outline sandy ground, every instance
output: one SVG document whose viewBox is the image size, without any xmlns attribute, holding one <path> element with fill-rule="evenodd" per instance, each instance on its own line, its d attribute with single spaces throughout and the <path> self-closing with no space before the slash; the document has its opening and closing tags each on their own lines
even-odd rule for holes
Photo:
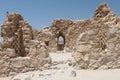
<svg viewBox="0 0 120 80">
<path fill-rule="evenodd" d="M 52 59 L 52 66 L 49 67 L 42 71 L 33 71 L 25 73 L 21 73 L 15 76 L 8 77 L 4 78 L 0 78 L 0 80 L 120 80 L 120 69 L 106 70 L 77 70 L 72 67 L 68 65 L 68 61 L 71 57 L 71 53 L 66 53 L 60 52 L 58 53 L 51 53 L 50 55 Z M 76 72 L 76 77 L 75 75 Z"/>
</svg>

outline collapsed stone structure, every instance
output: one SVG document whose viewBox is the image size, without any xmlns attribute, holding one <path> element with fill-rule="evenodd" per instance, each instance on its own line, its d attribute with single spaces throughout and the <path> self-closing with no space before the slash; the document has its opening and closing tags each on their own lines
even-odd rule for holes
<svg viewBox="0 0 120 80">
<path fill-rule="evenodd" d="M 60 47 L 64 47 L 62 49 L 66 51 L 74 51 L 74 52 L 73 56 L 77 64 L 78 67 L 79 65 L 79 68 L 86 69 L 107 69 L 116 68 L 120 68 L 120 41 L 119 43 L 120 39 L 120 18 L 117 16 L 115 14 L 109 7 L 106 3 L 102 3 L 95 10 L 93 18 L 84 20 L 70 20 L 60 19 L 54 20 L 51 26 L 40 31 L 38 33 L 35 39 L 41 39 L 41 41 L 46 41 L 46 39 L 49 43 L 49 46 L 50 50 L 58 50 L 62 48 Z M 61 37 L 62 35 L 64 42 L 63 46 L 62 46 L 58 44 L 60 35 Z M 45 35 L 50 36 L 46 38 L 44 37 L 46 36 L 40 36 L 44 34 L 42 33 L 45 32 Z M 46 32 L 47 30 L 47 34 Z"/>
<path fill-rule="evenodd" d="M 33 70 L 40 70 L 43 65 L 49 62 L 50 62 L 50 60 L 48 52 L 46 45 L 42 42 L 37 40 L 34 40 L 33 31 L 32 27 L 26 22 L 25 22 L 23 18 L 20 14 L 14 13 L 7 13 L 7 16 L 4 22 L 1 26 L 1 36 L 3 39 L 2 43 L 1 41 L 0 58 L 0 76 L 5 76 L 15 74 L 21 72 L 25 72 Z"/>
<path fill-rule="evenodd" d="M 120 35 L 120 18 L 115 15 L 108 6 L 108 5 L 104 3 L 102 4 L 96 8 L 93 18 L 89 20 L 90 22 L 90 24 L 85 27 L 89 29 L 87 29 L 83 32 L 81 33 L 77 39 L 76 46 L 76 50 L 74 54 L 74 57 L 77 62 L 78 66 L 82 69 L 113 69 L 120 68 Z"/>
<path fill-rule="evenodd" d="M 5 21 L 1 27 L 1 35 L 3 38 L 3 42 L 1 42 L 1 46 L 0 57 L 1 57 L 0 64 L 0 74 L 8 74 L 12 72 L 25 72 L 31 70 L 37 70 L 41 68 L 44 64 L 50 62 L 48 51 L 51 52 L 59 50 L 63 50 L 67 51 L 74 52 L 73 55 L 76 65 L 81 69 L 105 69 L 120 68 L 120 18 L 113 13 L 106 3 L 102 4 L 96 8 L 93 18 L 84 20 L 73 20 L 57 19 L 52 22 L 52 25 L 43 29 L 39 30 L 32 29 L 32 28 L 29 24 L 24 21 L 22 16 L 18 14 L 14 13 L 15 14 L 7 14 L 7 17 Z M 18 58 L 18 56 L 22 56 L 24 58 Z M 62 42 L 61 40 L 60 38 L 62 38 Z"/>
<path fill-rule="evenodd" d="M 24 56 L 26 55 L 26 51 L 25 50 L 26 44 L 28 44 L 30 40 L 31 40 L 33 39 L 32 28 L 29 24 L 24 21 L 22 16 L 18 14 L 14 13 L 16 14 L 11 14 L 7 13 L 7 17 L 2 26 L 1 27 L 1 37 L 3 37 L 3 41 L 1 45 L 2 48 L 5 49 L 3 48 L 8 48 L 15 49 L 16 55 L 20 56 Z"/>
</svg>

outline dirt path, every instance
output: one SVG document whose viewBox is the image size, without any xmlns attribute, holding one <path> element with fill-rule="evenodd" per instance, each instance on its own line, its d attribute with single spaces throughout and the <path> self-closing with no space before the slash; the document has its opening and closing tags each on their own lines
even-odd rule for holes
<svg viewBox="0 0 120 80">
<path fill-rule="evenodd" d="M 0 79 L 1 80 L 120 80 L 120 70 L 76 70 L 72 67 L 68 65 L 68 61 L 71 57 L 71 53 L 68 53 L 58 52 L 56 53 L 51 53 L 50 56 L 52 60 L 52 64 L 49 68 L 48 66 L 50 65 L 46 65 L 46 68 L 42 71 L 34 71 L 25 73 L 21 73 L 13 77 L 1 78 Z M 76 72 L 76 76 L 75 74 Z"/>
</svg>

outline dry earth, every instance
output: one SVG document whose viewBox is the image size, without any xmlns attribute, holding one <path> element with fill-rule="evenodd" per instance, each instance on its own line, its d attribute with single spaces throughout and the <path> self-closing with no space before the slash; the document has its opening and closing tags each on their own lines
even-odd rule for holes
<svg viewBox="0 0 120 80">
<path fill-rule="evenodd" d="M 6 77 L 2 78 L 1 76 L 0 80 L 120 80 L 120 70 L 118 69 L 102 70 L 79 70 L 75 69 L 72 67 L 68 65 L 69 61 L 72 57 L 72 55 L 71 57 L 72 53 L 61 52 L 57 52 L 55 53 L 50 53 L 50 56 L 52 60 L 52 64 L 50 65 L 45 65 L 45 67 L 43 71 L 33 71 L 25 73 L 20 73 L 15 76 Z M 76 72 L 76 76 L 75 74 Z"/>
</svg>

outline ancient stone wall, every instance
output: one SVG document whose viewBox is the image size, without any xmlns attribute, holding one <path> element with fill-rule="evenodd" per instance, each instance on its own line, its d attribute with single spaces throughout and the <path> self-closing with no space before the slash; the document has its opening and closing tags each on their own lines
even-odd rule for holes
<svg viewBox="0 0 120 80">
<path fill-rule="evenodd" d="M 48 28 L 43 29 L 39 31 L 38 31 L 37 35 L 35 39 L 41 41 L 48 41 L 49 43 L 49 44 L 48 48 L 52 51 L 57 51 L 58 50 L 57 45 L 58 47 L 58 40 L 59 36 L 62 36 L 64 38 L 65 42 L 64 50 L 68 51 L 72 51 L 74 45 L 74 41 L 76 40 L 79 33 L 80 33 L 79 30 L 80 26 L 79 28 L 78 23 L 74 23 L 74 22 L 70 20 L 58 19 L 59 20 L 55 20 L 51 23 L 53 24 Z M 77 28 L 76 26 L 77 24 Z"/>
<path fill-rule="evenodd" d="M 43 30 L 39 30 L 35 31 L 37 30 L 33 31 L 34 32 L 33 36 L 34 34 L 34 39 L 40 41 L 44 42 L 46 45 L 49 51 L 52 52 L 56 50 L 57 40 L 56 42 L 55 37 L 50 30 L 50 28 L 46 27 L 48 28 L 41 29 Z"/>
<path fill-rule="evenodd" d="M 64 50 L 69 51 L 73 51 L 74 49 L 74 55 L 73 53 L 74 58 L 76 61 L 76 65 L 80 67 L 78 68 L 85 69 L 107 69 L 116 68 L 120 68 L 120 62 L 119 64 L 120 56 L 120 39 L 119 35 L 120 37 L 119 31 L 120 33 L 120 18 L 114 14 L 106 3 L 102 3 L 95 10 L 93 18 L 85 20 L 72 20 L 58 19 L 53 21 L 51 26 L 49 27 L 48 32 L 49 32 L 54 36 L 50 36 L 56 41 L 50 40 L 48 39 L 49 42 L 53 42 L 54 43 L 49 45 L 53 45 L 53 46 L 56 50 L 57 51 L 58 36 L 62 36 L 66 39 L 65 40 Z M 43 38 L 42 35 L 41 38 Z M 45 40 L 44 38 L 43 42 Z M 41 34 L 43 34 L 42 32 Z"/>
<path fill-rule="evenodd" d="M 78 65 L 80 69 L 113 69 L 120 68 L 120 62 L 119 64 L 120 58 L 120 42 L 120 37 L 118 36 L 120 31 L 120 18 L 116 16 L 115 15 L 109 8 L 110 12 L 109 10 L 106 16 L 106 10 L 104 13 L 103 9 L 108 9 L 108 8 L 107 4 L 102 4 L 96 9 L 94 17 L 92 20 L 92 27 L 88 30 L 85 31 L 80 34 L 77 40 L 76 45 L 76 49 L 74 54 L 73 54 L 75 59 L 77 63 L 77 67 Z M 99 14 L 104 15 L 104 16 L 99 17 L 95 17 Z M 100 12 L 102 13 L 99 13 Z"/>
<path fill-rule="evenodd" d="M 41 70 L 44 64 L 49 63 L 50 63 L 50 60 L 47 47 L 46 46 L 43 41 L 33 40 L 34 39 L 32 27 L 28 23 L 24 21 L 22 16 L 20 14 L 14 13 L 7 13 L 7 16 L 3 24 L 2 26 L 1 24 L 1 36 L 3 39 L 0 46 L 0 76 L 4 76 L 15 75 L 17 73 L 30 71 L 37 70 Z"/>
<path fill-rule="evenodd" d="M 24 21 L 22 16 L 18 14 L 15 13 L 11 14 L 7 13 L 7 17 L 4 22 L 2 26 L 1 27 L 1 36 L 3 37 L 3 41 L 1 47 L 2 45 L 3 50 L 4 48 L 8 48 L 15 49 L 16 55 L 19 56 L 25 56 L 26 54 L 25 48 L 27 43 L 30 42 L 28 41 L 33 39 L 32 28 L 31 26 Z"/>
<path fill-rule="evenodd" d="M 64 38 L 64 43 L 65 47 L 64 45 L 64 50 L 67 50 L 68 47 L 66 47 L 70 45 L 68 44 L 70 40 L 68 40 L 69 35 L 68 30 L 72 27 L 73 23 L 71 20 L 57 19 L 59 20 L 55 20 L 53 21 L 51 27 L 50 25 L 51 28 L 50 29 L 52 33 L 53 34 L 54 34 L 56 39 L 56 43 L 57 43 L 55 47 L 56 47 L 57 50 L 58 45 L 57 47 L 59 36 L 60 36 Z"/>
</svg>

